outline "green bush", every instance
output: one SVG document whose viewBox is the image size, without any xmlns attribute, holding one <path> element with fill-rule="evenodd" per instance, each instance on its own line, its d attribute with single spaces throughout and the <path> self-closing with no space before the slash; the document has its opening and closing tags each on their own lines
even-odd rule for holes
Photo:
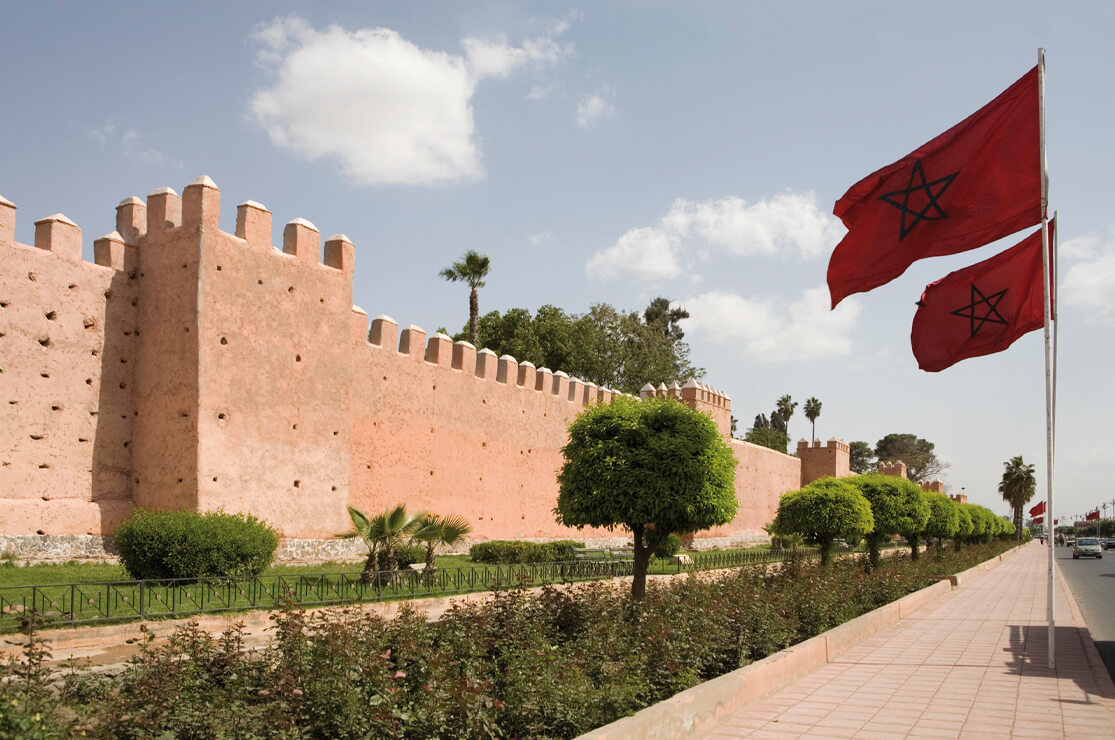
<svg viewBox="0 0 1115 740">
<path fill-rule="evenodd" d="M 655 549 L 654 555 L 659 558 L 669 558 L 675 555 L 680 551 L 682 544 L 682 538 L 678 535 L 672 533 L 662 540 Z"/>
<path fill-rule="evenodd" d="M 426 555 L 426 548 L 421 545 L 408 545 L 396 548 L 395 555 L 398 569 L 407 569 L 411 565 L 417 563 L 425 563 Z"/>
<path fill-rule="evenodd" d="M 121 562 L 131 577 L 137 579 L 160 579 L 258 575 L 270 564 L 278 545 L 278 534 L 266 523 L 250 515 L 225 513 L 221 511 L 202 513 L 183 511 L 152 511 L 136 509 L 130 518 L 118 526 L 114 534 Z"/>
<path fill-rule="evenodd" d="M 507 541 L 493 540 L 474 544 L 470 549 L 470 559 L 474 562 L 494 564 L 505 564 L 559 562 L 573 560 L 573 548 L 584 548 L 584 541 L 562 540 L 545 543 L 536 543 L 520 541 Z"/>
</svg>

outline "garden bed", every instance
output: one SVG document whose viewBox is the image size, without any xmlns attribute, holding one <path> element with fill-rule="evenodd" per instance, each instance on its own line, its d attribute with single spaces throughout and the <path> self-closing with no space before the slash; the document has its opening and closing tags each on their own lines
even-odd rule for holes
<svg viewBox="0 0 1115 740">
<path fill-rule="evenodd" d="M 297 609 L 276 615 L 274 645 L 260 651 L 244 651 L 239 629 L 218 638 L 188 625 L 164 647 L 149 646 L 115 677 L 77 673 L 61 683 L 60 694 L 36 681 L 34 650 L 23 663 L 22 678 L 0 683 L 0 703 L 9 717 L 34 717 L 66 736 L 82 728 L 91 736 L 128 737 L 480 737 L 573 737 L 765 657 L 935 582 L 941 573 L 961 572 L 1007 549 L 1006 543 L 967 548 L 963 553 L 927 553 L 915 562 L 900 553 L 868 576 L 859 559 L 844 559 L 823 570 L 814 562 L 794 562 L 777 569 L 740 569 L 651 584 L 645 601 L 637 604 L 605 583 L 502 593 L 487 601 L 453 607 L 435 623 L 406 608 L 391 621 L 354 610 L 309 615 Z"/>
</svg>

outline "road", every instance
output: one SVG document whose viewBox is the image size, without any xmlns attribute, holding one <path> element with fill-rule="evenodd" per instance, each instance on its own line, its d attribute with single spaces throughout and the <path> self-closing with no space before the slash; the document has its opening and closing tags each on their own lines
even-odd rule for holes
<svg viewBox="0 0 1115 740">
<path fill-rule="evenodd" d="M 1073 561 L 1071 548 L 1058 546 L 1055 553 L 1057 564 L 1078 604 L 1093 639 L 1109 674 L 1115 679 L 1115 550 L 1105 550 L 1103 559 L 1083 558 Z"/>
</svg>

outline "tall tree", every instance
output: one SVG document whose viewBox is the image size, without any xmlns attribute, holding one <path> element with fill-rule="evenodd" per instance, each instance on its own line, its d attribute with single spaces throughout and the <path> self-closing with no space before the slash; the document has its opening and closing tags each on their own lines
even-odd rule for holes
<svg viewBox="0 0 1115 740">
<path fill-rule="evenodd" d="M 778 534 L 795 533 L 804 537 L 806 541 L 820 545 L 820 557 L 822 566 L 826 567 L 830 564 L 835 548 L 835 540 L 839 538 L 857 541 L 875 527 L 871 505 L 858 488 L 846 480 L 827 477 L 813 482 L 799 490 L 786 493 L 781 497 L 776 517 L 770 529 Z"/>
<path fill-rule="evenodd" d="M 679 322 L 691 316 L 683 307 L 671 307 L 669 299 L 661 297 L 655 297 L 643 312 L 643 319 L 646 325 L 657 328 L 669 337 L 673 342 L 680 342 L 684 337 L 684 332 L 680 327 Z"/>
<path fill-rule="evenodd" d="M 853 441 L 849 443 L 850 467 L 851 471 L 855 473 L 862 474 L 872 471 L 874 467 L 874 460 L 873 449 L 870 444 L 864 441 Z"/>
<path fill-rule="evenodd" d="M 804 413 L 806 417 L 811 423 L 811 444 L 815 437 L 815 422 L 821 413 L 822 404 L 816 397 L 811 397 L 804 403 Z"/>
<path fill-rule="evenodd" d="M 874 524 L 872 529 L 865 534 L 870 569 L 877 569 L 880 563 L 880 549 L 889 540 L 891 535 L 923 531 L 930 516 L 930 510 L 926 500 L 920 494 L 920 489 L 909 481 L 895 476 L 887 476 L 875 473 L 849 477 L 848 482 L 855 486 L 869 502 Z"/>
<path fill-rule="evenodd" d="M 792 401 L 790 394 L 787 394 L 780 397 L 776 403 L 776 415 L 782 420 L 783 429 L 789 437 L 788 428 L 788 423 L 799 403 Z"/>
<path fill-rule="evenodd" d="M 611 403 L 589 406 L 569 427 L 569 441 L 562 451 L 565 461 L 558 477 L 559 494 L 554 514 L 561 525 L 577 527 L 626 527 L 632 534 L 634 546 L 634 567 L 631 597 L 638 601 L 644 597 L 649 556 L 670 533 L 689 533 L 731 521 L 737 509 L 734 481 L 735 458 L 710 417 L 671 399 L 647 399 L 640 402 L 620 396 Z"/>
<path fill-rule="evenodd" d="M 775 411 L 770 420 L 763 414 L 759 414 L 755 417 L 752 427 L 745 432 L 744 441 L 769 448 L 786 454 L 789 440 L 784 428 L 779 428 L 781 420 Z M 772 423 L 773 419 L 777 424 Z"/>
<path fill-rule="evenodd" d="M 464 255 L 462 260 L 454 263 L 440 272 L 441 277 L 451 282 L 466 282 L 470 287 L 469 310 L 469 340 L 473 345 L 477 344 L 479 311 L 478 298 L 478 289 L 485 286 L 484 278 L 489 274 L 490 260 L 487 255 L 482 255 L 474 250 L 467 250 Z"/>
<path fill-rule="evenodd" d="M 1025 463 L 1022 456 L 1016 456 L 1004 463 L 1004 471 L 998 489 L 1004 500 L 1013 507 L 1015 535 L 1016 541 L 1020 541 L 1022 534 L 1022 525 L 1023 507 L 1034 495 L 1036 484 L 1034 470 L 1034 466 Z"/>
<path fill-rule="evenodd" d="M 879 440 L 875 449 L 875 455 L 879 462 L 902 461 L 906 466 L 909 479 L 919 483 L 937 477 L 949 464 L 938 459 L 934 451 L 934 444 L 911 434 L 892 433 Z"/>
</svg>

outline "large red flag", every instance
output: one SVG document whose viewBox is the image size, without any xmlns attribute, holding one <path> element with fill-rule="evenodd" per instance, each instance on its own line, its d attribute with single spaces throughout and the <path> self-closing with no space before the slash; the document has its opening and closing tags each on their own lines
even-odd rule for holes
<svg viewBox="0 0 1115 740">
<path fill-rule="evenodd" d="M 928 285 L 918 304 L 911 331 L 911 345 L 920 368 L 929 372 L 940 371 L 964 359 L 1003 351 L 1021 336 L 1044 326 L 1044 307 L 1041 233 L 1039 229 L 1015 246 L 991 258 L 952 273 Z M 1049 230 L 1051 240 L 1054 225 L 1051 220 Z"/>
<path fill-rule="evenodd" d="M 1029 510 L 1030 517 L 1036 517 L 1044 514 L 1045 510 L 1045 501 L 1043 500 Z"/>
<path fill-rule="evenodd" d="M 971 116 L 898 161 L 875 172 L 853 185 L 835 205 L 834 212 L 850 230 L 833 251 L 828 268 L 828 282 L 833 307 L 850 294 L 871 290 L 901 275 L 914 261 L 927 257 L 953 254 L 981 246 L 1040 222 L 1041 169 L 1039 145 L 1038 71 L 1036 67 Z"/>
</svg>

